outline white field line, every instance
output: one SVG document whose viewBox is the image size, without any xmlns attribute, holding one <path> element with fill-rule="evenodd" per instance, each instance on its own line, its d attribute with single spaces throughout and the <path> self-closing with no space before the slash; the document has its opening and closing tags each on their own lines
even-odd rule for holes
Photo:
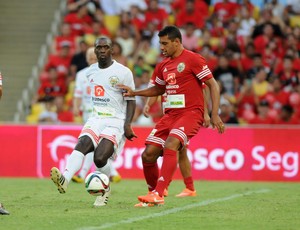
<svg viewBox="0 0 300 230">
<path fill-rule="evenodd" d="M 160 217 L 190 209 L 197 207 L 199 207 L 206 206 L 211 204 L 230 200 L 245 196 L 256 194 L 271 192 L 270 191 L 269 189 L 260 189 L 262 190 L 250 191 L 244 193 L 236 194 L 235 194 L 225 197 L 214 199 L 210 199 L 188 205 L 182 207 L 174 208 L 160 212 L 154 213 L 148 214 L 150 215 L 140 216 L 136 217 L 122 220 L 118 222 L 106 223 L 105 223 L 100 226 L 83 227 L 78 229 L 79 230 L 97 230 L 110 228 L 124 224 L 130 224 L 134 222 L 142 221 L 146 219 Z"/>
</svg>

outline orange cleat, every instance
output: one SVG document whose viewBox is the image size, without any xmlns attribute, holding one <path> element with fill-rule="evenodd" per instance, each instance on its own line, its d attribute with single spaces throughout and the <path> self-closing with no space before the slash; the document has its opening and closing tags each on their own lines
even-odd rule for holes
<svg viewBox="0 0 300 230">
<path fill-rule="evenodd" d="M 139 207 L 137 208 L 143 207 L 141 208 L 148 207 L 153 207 L 156 205 L 152 203 L 148 203 L 140 202 L 136 204 L 135 203 L 134 207 Z"/>
<path fill-rule="evenodd" d="M 176 195 L 176 197 L 193 197 L 197 195 L 196 192 L 197 191 L 188 190 L 190 189 L 185 188 L 182 192 Z"/>
<path fill-rule="evenodd" d="M 138 200 L 141 202 L 147 203 L 158 204 L 163 205 L 164 203 L 164 197 L 160 197 L 158 193 L 154 191 L 150 192 L 147 195 L 143 196 L 138 196 Z"/>
</svg>

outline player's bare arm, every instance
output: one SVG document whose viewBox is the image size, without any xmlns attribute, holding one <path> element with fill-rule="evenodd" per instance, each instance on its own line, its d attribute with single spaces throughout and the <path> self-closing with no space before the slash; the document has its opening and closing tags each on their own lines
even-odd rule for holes
<svg viewBox="0 0 300 230">
<path fill-rule="evenodd" d="M 124 125 L 124 134 L 127 139 L 131 141 L 132 141 L 134 137 L 137 138 L 137 137 L 132 128 L 131 125 L 132 120 L 134 115 L 136 104 L 135 100 L 128 100 L 127 102 L 127 106 L 126 117 Z"/>
<path fill-rule="evenodd" d="M 128 97 L 136 96 L 140 96 L 151 97 L 160 95 L 164 94 L 165 90 L 164 88 L 161 88 L 155 85 L 146 89 L 141 90 L 137 90 L 133 91 L 130 87 L 127 86 L 122 84 L 119 84 L 116 86 L 124 90 L 123 96 L 130 96 Z"/>
<path fill-rule="evenodd" d="M 225 126 L 218 114 L 220 98 L 220 89 L 218 84 L 214 78 L 211 78 L 204 82 L 209 88 L 212 102 L 211 121 L 212 127 L 217 129 L 219 133 L 224 133 L 225 130 Z"/>
<path fill-rule="evenodd" d="M 210 126 L 210 121 L 211 123 L 208 109 L 209 94 L 209 90 L 208 87 L 206 87 L 203 89 L 204 101 L 204 117 L 203 126 L 206 128 Z"/>
</svg>

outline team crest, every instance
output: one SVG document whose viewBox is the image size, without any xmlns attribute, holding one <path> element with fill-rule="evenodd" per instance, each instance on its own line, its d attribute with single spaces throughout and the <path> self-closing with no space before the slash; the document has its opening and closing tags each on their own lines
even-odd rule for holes
<svg viewBox="0 0 300 230">
<path fill-rule="evenodd" d="M 178 64 L 177 69 L 178 72 L 182 72 L 185 68 L 185 64 L 182 62 Z"/>
<path fill-rule="evenodd" d="M 116 87 L 114 86 L 119 82 L 119 78 L 116 76 L 111 76 L 109 79 L 110 84 L 112 87 Z"/>
</svg>

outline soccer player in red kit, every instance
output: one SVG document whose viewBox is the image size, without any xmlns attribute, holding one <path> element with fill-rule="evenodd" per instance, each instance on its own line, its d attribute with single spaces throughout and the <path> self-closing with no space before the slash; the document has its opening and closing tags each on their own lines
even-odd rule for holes
<svg viewBox="0 0 300 230">
<path fill-rule="evenodd" d="M 142 155 L 143 169 L 145 178 L 148 185 L 152 190 L 146 196 L 137 196 L 140 203 L 135 206 L 139 207 L 160 205 L 164 204 L 164 198 L 163 193 L 171 181 L 177 166 L 177 154 L 188 142 L 191 138 L 197 134 L 204 120 L 204 98 L 202 88 L 203 81 L 209 87 L 212 104 L 211 119 L 212 128 L 217 128 L 219 133 L 223 133 L 225 129 L 224 125 L 218 114 L 220 97 L 220 92 L 219 87 L 206 63 L 205 59 L 200 55 L 185 49 L 182 44 L 182 39 L 181 34 L 178 28 L 174 26 L 167 26 L 158 33 L 162 54 L 166 57 L 161 63 L 157 64 L 153 73 L 155 77 L 155 85 L 146 89 L 133 91 L 130 87 L 123 85 L 118 86 L 124 90 L 123 96 L 142 96 L 151 97 L 167 93 L 167 99 L 165 107 L 165 113 L 145 141 L 146 147 Z M 162 149 L 163 161 L 160 174 L 158 168 L 157 161 Z"/>
</svg>

